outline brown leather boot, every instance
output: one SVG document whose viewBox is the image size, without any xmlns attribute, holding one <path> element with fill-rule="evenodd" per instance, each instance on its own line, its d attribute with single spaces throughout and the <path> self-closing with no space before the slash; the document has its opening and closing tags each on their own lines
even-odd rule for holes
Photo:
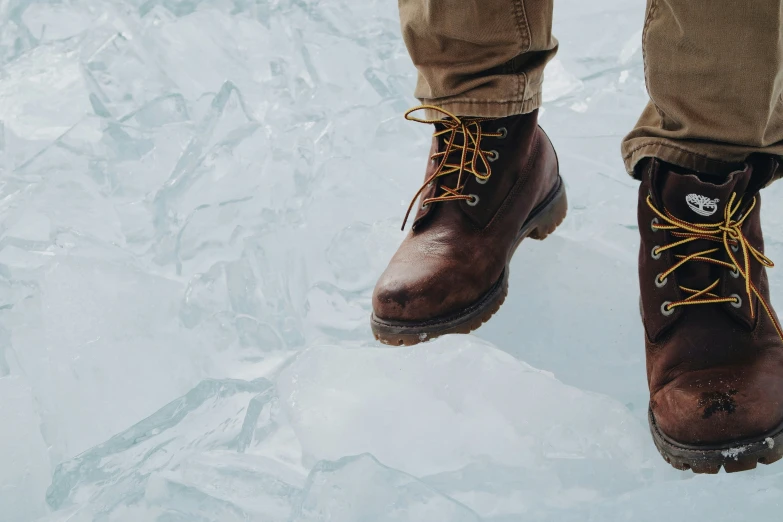
<svg viewBox="0 0 783 522">
<path fill-rule="evenodd" d="M 516 248 L 524 238 L 544 239 L 564 220 L 568 208 L 554 147 L 537 124 L 537 112 L 497 119 L 461 118 L 435 107 L 423 107 L 445 114 L 444 120 L 422 120 L 407 114 L 408 119 L 425 123 L 434 123 L 436 127 L 423 186 L 415 196 L 411 209 L 421 195 L 412 228 L 378 282 L 374 292 L 371 325 L 376 338 L 389 345 L 410 345 L 448 333 L 467 333 L 477 328 L 497 311 L 507 295 L 509 263 Z"/>
<path fill-rule="evenodd" d="M 647 370 L 650 393 L 649 421 L 654 441 L 664 459 L 678 469 L 717 474 L 722 465 L 728 472 L 747 470 L 779 460 L 783 455 L 783 336 L 777 318 L 770 305 L 766 268 L 773 265 L 763 254 L 759 189 L 770 181 L 777 165 L 776 161 L 767 157 L 753 159 L 745 169 L 724 177 L 679 173 L 656 159 L 642 164 L 638 219 L 641 241 L 639 264 L 642 317 L 646 333 Z"/>
</svg>

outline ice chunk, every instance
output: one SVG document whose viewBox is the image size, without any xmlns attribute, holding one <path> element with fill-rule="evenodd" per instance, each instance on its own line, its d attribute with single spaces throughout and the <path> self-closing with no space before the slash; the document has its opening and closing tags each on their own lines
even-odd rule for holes
<svg viewBox="0 0 783 522">
<path fill-rule="evenodd" d="M 221 522 L 233 520 L 253 520 L 273 522 L 288 522 L 293 502 L 299 495 L 305 477 L 272 460 L 224 451 L 214 451 L 195 456 L 178 466 L 176 470 L 156 473 L 152 476 L 146 486 L 144 502 L 147 506 L 194 519 L 206 519 Z"/>
<path fill-rule="evenodd" d="M 453 470 L 482 460 L 527 468 L 544 468 L 566 460 L 580 459 L 603 465 L 610 461 L 631 474 L 642 467 L 649 454 L 648 436 L 643 427 L 622 405 L 607 397 L 584 392 L 561 383 L 550 374 L 535 369 L 473 337 L 451 336 L 414 348 L 394 350 L 329 346 L 308 349 L 282 373 L 277 383 L 282 402 L 306 454 L 315 459 L 335 460 L 345 455 L 371 453 L 390 466 L 418 476 Z"/>
<path fill-rule="evenodd" d="M 594 391 L 622 399 L 624 404 L 632 406 L 634 414 L 645 424 L 649 396 L 644 371 L 643 329 L 639 319 L 638 302 L 638 276 L 633 259 L 636 253 L 622 253 L 611 247 L 614 258 L 608 255 L 609 246 L 602 240 L 605 250 L 595 249 L 593 244 L 555 235 L 540 246 L 523 244 L 512 261 L 509 286 L 514 289 L 492 321 L 483 326 L 478 335 L 501 349 L 539 368 L 552 369 L 561 380 L 579 388 Z M 636 231 L 616 230 L 615 237 L 630 237 Z M 543 328 L 526 319 L 545 318 Z M 573 267 L 569 259 L 579 259 L 580 263 Z M 629 261 L 619 261 L 627 255 Z M 609 284 L 613 292 L 605 291 Z M 587 270 L 596 277 L 588 277 Z"/>
<path fill-rule="evenodd" d="M 96 49 L 84 59 L 84 73 L 91 89 L 93 107 L 99 104 L 100 108 L 95 112 L 107 117 L 121 118 L 138 109 L 151 100 L 168 94 L 174 87 L 173 82 L 160 70 L 158 65 L 142 44 L 136 41 L 133 36 L 122 31 L 122 26 L 116 28 L 112 25 L 94 35 Z"/>
<path fill-rule="evenodd" d="M 204 273 L 195 275 L 186 292 L 180 317 L 186 327 L 195 331 L 204 330 L 226 334 L 230 344 L 235 342 L 243 348 L 255 350 L 258 355 L 279 349 L 299 346 L 303 341 L 298 318 L 292 304 L 286 276 L 272 267 L 285 260 L 275 259 L 275 253 L 261 250 L 248 240 L 239 260 L 228 263 L 217 263 Z"/>
<path fill-rule="evenodd" d="M 20 239 L 43 241 L 49 247 L 56 232 L 69 231 L 108 243 L 121 244 L 123 239 L 114 208 L 102 192 L 99 180 L 93 179 L 86 173 L 91 171 L 92 161 L 91 148 L 102 149 L 100 143 L 104 136 L 102 123 L 96 119 L 86 119 L 73 127 L 59 139 L 18 170 L 23 177 L 32 182 L 25 193 L 20 195 L 21 200 L 11 211 L 13 220 L 19 220 L 26 224 L 33 220 L 37 221 L 38 235 L 30 235 L 31 230 L 26 226 L 21 230 L 16 226 L 8 234 Z"/>
<path fill-rule="evenodd" d="M 298 498 L 306 477 L 272 460 L 251 455 L 218 450 L 191 455 L 173 469 L 152 472 L 139 487 L 109 506 L 101 504 L 107 499 L 101 496 L 90 503 L 59 510 L 46 522 L 73 522 L 92 521 L 97 516 L 110 522 L 172 521 L 187 522 L 288 522 L 294 501 Z"/>
<path fill-rule="evenodd" d="M 18 9 L 20 13 L 15 16 L 39 43 L 61 40 L 80 34 L 88 28 L 97 16 L 96 12 L 90 12 L 89 6 L 70 1 L 62 4 L 45 2 L 29 2 L 27 6 L 22 2 Z"/>
<path fill-rule="evenodd" d="M 181 94 L 169 94 L 154 99 L 145 104 L 136 111 L 126 116 L 123 121 L 130 120 L 142 127 L 150 128 L 154 128 L 175 123 L 185 122 L 190 120 L 186 101 Z"/>
<path fill-rule="evenodd" d="M 258 88 L 258 83 L 269 69 L 270 49 L 276 49 L 275 54 L 282 52 L 290 54 L 291 33 L 286 34 L 281 24 L 270 30 L 257 21 L 245 16 L 231 16 L 230 9 L 224 5 L 193 12 L 174 11 L 184 16 L 173 18 L 163 16 L 151 17 L 144 31 L 144 42 L 147 47 L 155 50 L 156 58 L 154 65 L 159 67 L 187 99 L 194 100 L 209 92 L 216 92 L 226 79 L 236 79 L 241 90 L 248 91 L 253 100 L 263 107 L 265 90 Z M 175 2 L 165 2 L 169 7 Z M 180 2 L 185 6 L 192 2 Z M 207 33 L 210 37 L 204 38 Z"/>
<path fill-rule="evenodd" d="M 43 497 L 50 475 L 50 466 L 47 446 L 41 435 L 40 422 L 32 390 L 21 376 L 4 376 L 0 367 L 0 443 L 0 510 L 3 522 L 26 522 L 45 513 Z M 0 337 L 0 345 L 4 341 Z M 0 359 L 2 351 L 0 347 Z"/>
<path fill-rule="evenodd" d="M 3 68 L 4 78 L 0 85 L 0 121 L 4 122 L 6 129 L 21 138 L 32 140 L 54 140 L 92 111 L 86 92 L 87 88 L 80 66 L 79 54 L 72 42 L 67 41 L 38 47 L 23 55 Z"/>
<path fill-rule="evenodd" d="M 268 150 L 265 136 L 258 123 L 248 112 L 240 92 L 233 84 L 227 82 L 213 100 L 209 109 L 197 126 L 196 132 L 183 152 L 168 179 L 157 191 L 153 200 L 154 222 L 158 239 L 157 262 L 163 264 L 173 262 L 180 263 L 204 257 L 205 253 L 222 248 L 244 235 L 243 229 L 252 225 L 256 219 L 257 208 L 266 206 L 277 208 L 285 204 L 285 195 L 291 192 L 283 187 L 293 185 L 287 177 L 268 175 L 266 180 L 257 174 Z M 205 271 L 210 266 L 196 265 L 194 272 Z M 264 182 L 270 183 L 261 191 Z"/>
<path fill-rule="evenodd" d="M 385 220 L 387 221 L 371 224 L 357 222 L 350 224 L 335 235 L 331 243 L 326 250 L 326 259 L 339 286 L 343 291 L 358 292 L 374 288 L 375 280 L 370 274 L 376 273 L 384 268 L 397 246 L 396 242 L 389 239 L 395 238 L 399 225 L 398 220 Z"/>
<path fill-rule="evenodd" d="M 656 522 L 662 520 L 707 520 L 719 522 L 729 522 L 737 520 L 773 520 L 780 514 L 780 501 L 783 491 L 781 484 L 782 475 L 773 467 L 740 474 L 715 476 L 695 476 L 688 480 L 661 481 L 608 502 L 592 506 L 578 518 L 575 513 L 565 520 L 576 522 L 580 520 L 616 520 L 618 514 L 622 514 L 622 519 L 637 522 Z"/>
<path fill-rule="evenodd" d="M 328 521 L 353 522 L 477 522 L 481 519 L 467 507 L 442 494 L 411 476 L 383 465 L 370 455 L 365 454 L 357 457 L 347 457 L 335 462 L 321 462 L 316 465 L 308 478 L 301 503 L 295 510 L 290 522 L 324 522 Z"/>
<path fill-rule="evenodd" d="M 9 6 L 11 2 L 4 2 L 0 7 L 0 66 L 12 61 L 17 58 L 28 49 L 36 44 L 35 39 L 21 21 L 17 20 L 8 19 L 5 11 Z"/>
<path fill-rule="evenodd" d="M 157 499 L 164 497 L 160 484 L 189 482 L 186 488 L 203 481 L 203 487 L 215 487 L 209 473 L 201 471 L 198 463 L 186 464 L 188 459 L 202 453 L 220 449 L 244 452 L 259 434 L 263 437 L 265 423 L 262 416 L 274 397 L 272 384 L 263 378 L 253 381 L 225 380 L 205 381 L 185 395 L 134 426 L 79 456 L 58 466 L 47 495 L 49 505 L 56 509 L 72 504 L 85 506 L 88 510 L 105 506 L 127 506 L 135 504 L 147 486 L 148 478 L 157 472 L 171 471 L 173 474 L 159 474 L 158 487 L 151 486 L 150 498 Z M 231 458 L 217 462 L 215 473 L 223 473 L 219 468 Z"/>
<path fill-rule="evenodd" d="M 547 82 L 543 97 L 544 102 L 553 102 L 558 101 L 579 91 L 584 87 L 583 83 L 571 73 L 568 71 L 560 60 L 554 59 L 548 64 L 545 72 Z"/>
<path fill-rule="evenodd" d="M 552 461 L 537 467 L 514 467 L 487 461 L 474 463 L 457 470 L 424 477 L 422 481 L 468 506 L 487 520 L 559 520 L 570 512 L 578 512 L 648 485 L 652 468 L 645 473 L 630 469 L 626 463 L 614 460 L 576 459 L 565 458 Z"/>
<path fill-rule="evenodd" d="M 177 304 L 184 287 L 179 283 L 142 272 L 125 257 L 122 261 L 63 255 L 51 258 L 50 265 L 40 274 L 28 297 L 16 303 L 13 308 L 0 310 L 0 321 L 10 334 L 10 346 L 14 351 L 20 372 L 26 376 L 39 404 L 45 440 L 51 447 L 54 462 L 74 456 L 125 428 L 130 422 L 156 411 L 162 401 L 173 399 L 197 383 L 209 366 L 200 339 L 177 326 Z M 94 420 L 99 413 L 100 421 Z"/>
<path fill-rule="evenodd" d="M 321 282 L 316 284 L 309 290 L 306 305 L 310 326 L 315 326 L 323 334 L 344 339 L 351 338 L 359 340 L 366 339 L 370 333 L 367 321 L 370 306 L 369 299 L 347 292 L 343 292 L 337 287 L 328 283 Z"/>
</svg>

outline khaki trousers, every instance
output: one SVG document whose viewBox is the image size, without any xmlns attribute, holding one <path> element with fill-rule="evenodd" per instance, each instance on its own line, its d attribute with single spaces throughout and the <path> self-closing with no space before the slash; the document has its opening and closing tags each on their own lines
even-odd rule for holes
<svg viewBox="0 0 783 522">
<path fill-rule="evenodd" d="M 646 82 L 650 100 L 634 129 L 622 141 L 622 154 L 629 174 L 643 157 L 655 157 L 690 170 L 718 174 L 732 171 L 752 153 L 783 154 L 783 0 L 648 0 L 643 39 Z M 399 0 L 403 38 L 419 74 L 415 95 L 424 103 L 439 106 L 463 116 L 501 117 L 533 111 L 540 106 L 544 67 L 557 51 L 558 43 L 551 32 L 553 0 Z"/>
</svg>

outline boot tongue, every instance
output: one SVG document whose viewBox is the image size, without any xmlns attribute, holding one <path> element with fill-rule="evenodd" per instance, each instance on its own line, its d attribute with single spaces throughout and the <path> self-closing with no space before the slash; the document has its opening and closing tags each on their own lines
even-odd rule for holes
<svg viewBox="0 0 783 522">
<path fill-rule="evenodd" d="M 718 223 L 724 220 L 724 211 L 731 198 L 732 194 L 736 192 L 736 198 L 743 197 L 751 179 L 752 168 L 748 167 L 743 171 L 737 171 L 726 177 L 715 177 L 711 179 L 703 175 L 685 174 L 670 171 L 665 173 L 662 180 L 661 200 L 665 209 L 679 219 L 689 223 L 698 224 Z M 722 267 L 703 262 L 691 261 L 677 270 L 676 274 L 680 285 L 699 290 L 708 286 L 721 276 Z M 724 259 L 727 255 L 722 252 L 723 248 L 716 243 L 705 240 L 698 240 L 674 249 L 672 253 L 676 255 L 687 255 L 718 247 L 721 251 L 708 256 L 717 259 Z M 672 236 L 672 242 L 678 240 Z"/>
<path fill-rule="evenodd" d="M 744 196 L 752 175 L 752 170 L 750 166 L 743 171 L 737 171 L 731 174 L 727 178 L 721 177 L 710 180 L 706 177 L 693 174 L 681 174 L 670 171 L 665 174 L 661 196 L 664 207 L 676 217 L 686 222 L 702 224 L 719 222 L 723 220 L 725 207 L 729 202 L 732 194 L 736 192 L 738 198 Z"/>
</svg>

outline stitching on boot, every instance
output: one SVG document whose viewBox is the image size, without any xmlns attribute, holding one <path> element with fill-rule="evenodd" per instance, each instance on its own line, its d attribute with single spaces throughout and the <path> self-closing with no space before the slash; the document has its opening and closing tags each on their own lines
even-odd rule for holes
<svg viewBox="0 0 783 522">
<path fill-rule="evenodd" d="M 540 135 L 537 132 L 536 139 L 531 150 L 531 154 L 530 159 L 525 167 L 526 172 L 519 178 L 491 220 L 482 228 L 486 229 L 490 228 L 495 223 L 506 213 L 526 183 L 529 173 L 530 168 L 533 164 L 533 159 L 538 156 L 541 145 Z"/>
</svg>

